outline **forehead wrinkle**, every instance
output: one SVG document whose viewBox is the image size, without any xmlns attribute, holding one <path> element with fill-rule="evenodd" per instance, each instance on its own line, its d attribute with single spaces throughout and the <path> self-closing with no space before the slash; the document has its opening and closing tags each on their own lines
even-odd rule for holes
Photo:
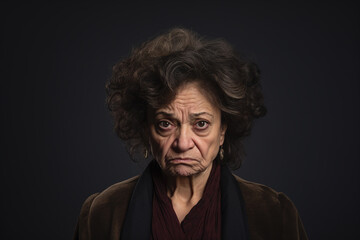
<svg viewBox="0 0 360 240">
<path fill-rule="evenodd" d="M 164 115 L 170 117 L 174 116 L 174 114 L 173 113 L 169 113 L 164 111 L 159 111 L 155 113 L 155 116 L 162 115 Z"/>
<path fill-rule="evenodd" d="M 207 96 L 200 91 L 198 84 L 191 83 L 184 86 L 178 90 L 173 100 L 169 103 L 164 105 L 155 111 L 155 116 L 162 114 L 169 117 L 173 118 L 188 119 L 193 119 L 198 117 L 202 115 L 206 115 L 213 119 L 217 116 L 217 108 Z"/>
<path fill-rule="evenodd" d="M 190 114 L 190 118 L 194 119 L 203 115 L 207 115 L 208 116 L 212 119 L 214 118 L 214 115 L 210 113 L 206 112 L 200 112 L 198 113 L 192 113 Z"/>
<path fill-rule="evenodd" d="M 179 108 L 175 107 L 174 108 L 167 106 L 169 107 L 162 108 L 157 110 L 154 116 L 163 115 L 170 117 L 173 117 L 177 114 L 174 114 L 178 111 L 181 112 L 181 115 L 186 115 L 186 111 L 188 113 L 187 115 L 192 119 L 199 117 L 203 115 L 206 115 L 213 119 L 215 114 L 209 113 L 213 111 L 208 112 L 209 108 L 207 107 L 205 107 L 198 112 L 191 112 L 191 108 L 177 109 Z"/>
<path fill-rule="evenodd" d="M 191 106 L 188 106 L 189 104 L 179 105 L 177 103 L 173 102 L 168 105 L 156 110 L 155 115 L 155 116 L 162 115 L 173 118 L 180 117 L 184 119 L 186 115 L 189 119 L 195 119 L 202 116 L 203 115 L 205 115 L 209 117 L 213 120 L 215 116 L 218 113 L 214 112 L 213 113 L 214 107 L 211 103 L 205 101 L 201 101 L 197 104 L 190 104 Z"/>
</svg>

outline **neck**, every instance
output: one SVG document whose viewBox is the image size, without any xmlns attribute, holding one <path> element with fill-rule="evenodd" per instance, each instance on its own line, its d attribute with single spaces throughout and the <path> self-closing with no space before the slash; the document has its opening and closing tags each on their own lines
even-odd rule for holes
<svg viewBox="0 0 360 240">
<path fill-rule="evenodd" d="M 167 196 L 173 200 L 177 200 L 189 204 L 194 205 L 201 199 L 208 179 L 210 175 L 213 165 L 212 165 L 203 172 L 194 175 L 188 176 L 167 176 Z"/>
</svg>

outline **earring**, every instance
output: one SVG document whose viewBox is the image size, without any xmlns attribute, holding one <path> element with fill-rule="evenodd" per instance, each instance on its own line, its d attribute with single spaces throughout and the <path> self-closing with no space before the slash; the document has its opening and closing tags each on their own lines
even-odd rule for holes
<svg viewBox="0 0 360 240">
<path fill-rule="evenodd" d="M 220 147 L 219 153 L 219 157 L 221 161 L 224 159 L 224 152 L 222 144 Z"/>
<path fill-rule="evenodd" d="M 147 159 L 148 157 L 148 151 L 145 147 L 144 152 L 144 158 Z"/>
</svg>

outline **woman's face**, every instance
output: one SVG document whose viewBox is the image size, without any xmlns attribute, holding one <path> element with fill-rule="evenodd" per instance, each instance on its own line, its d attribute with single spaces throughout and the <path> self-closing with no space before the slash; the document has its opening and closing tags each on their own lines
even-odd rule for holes
<svg viewBox="0 0 360 240">
<path fill-rule="evenodd" d="M 175 176 L 189 176 L 201 173 L 210 170 L 213 162 L 218 153 L 220 145 L 223 145 L 226 126 L 221 125 L 221 113 L 220 109 L 213 105 L 205 95 L 200 91 L 198 83 L 188 83 L 178 90 L 174 100 L 168 105 L 158 109 L 149 109 L 148 114 L 151 150 L 153 155 L 165 173 Z"/>
</svg>

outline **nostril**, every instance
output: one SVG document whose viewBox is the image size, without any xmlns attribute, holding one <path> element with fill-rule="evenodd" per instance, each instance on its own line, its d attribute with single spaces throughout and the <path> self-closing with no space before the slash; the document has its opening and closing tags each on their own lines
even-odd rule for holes
<svg viewBox="0 0 360 240">
<path fill-rule="evenodd" d="M 177 137 L 174 142 L 174 146 L 180 151 L 186 151 L 190 149 L 194 146 L 194 143 L 190 133 L 188 132 L 186 128 L 181 128 Z"/>
</svg>

